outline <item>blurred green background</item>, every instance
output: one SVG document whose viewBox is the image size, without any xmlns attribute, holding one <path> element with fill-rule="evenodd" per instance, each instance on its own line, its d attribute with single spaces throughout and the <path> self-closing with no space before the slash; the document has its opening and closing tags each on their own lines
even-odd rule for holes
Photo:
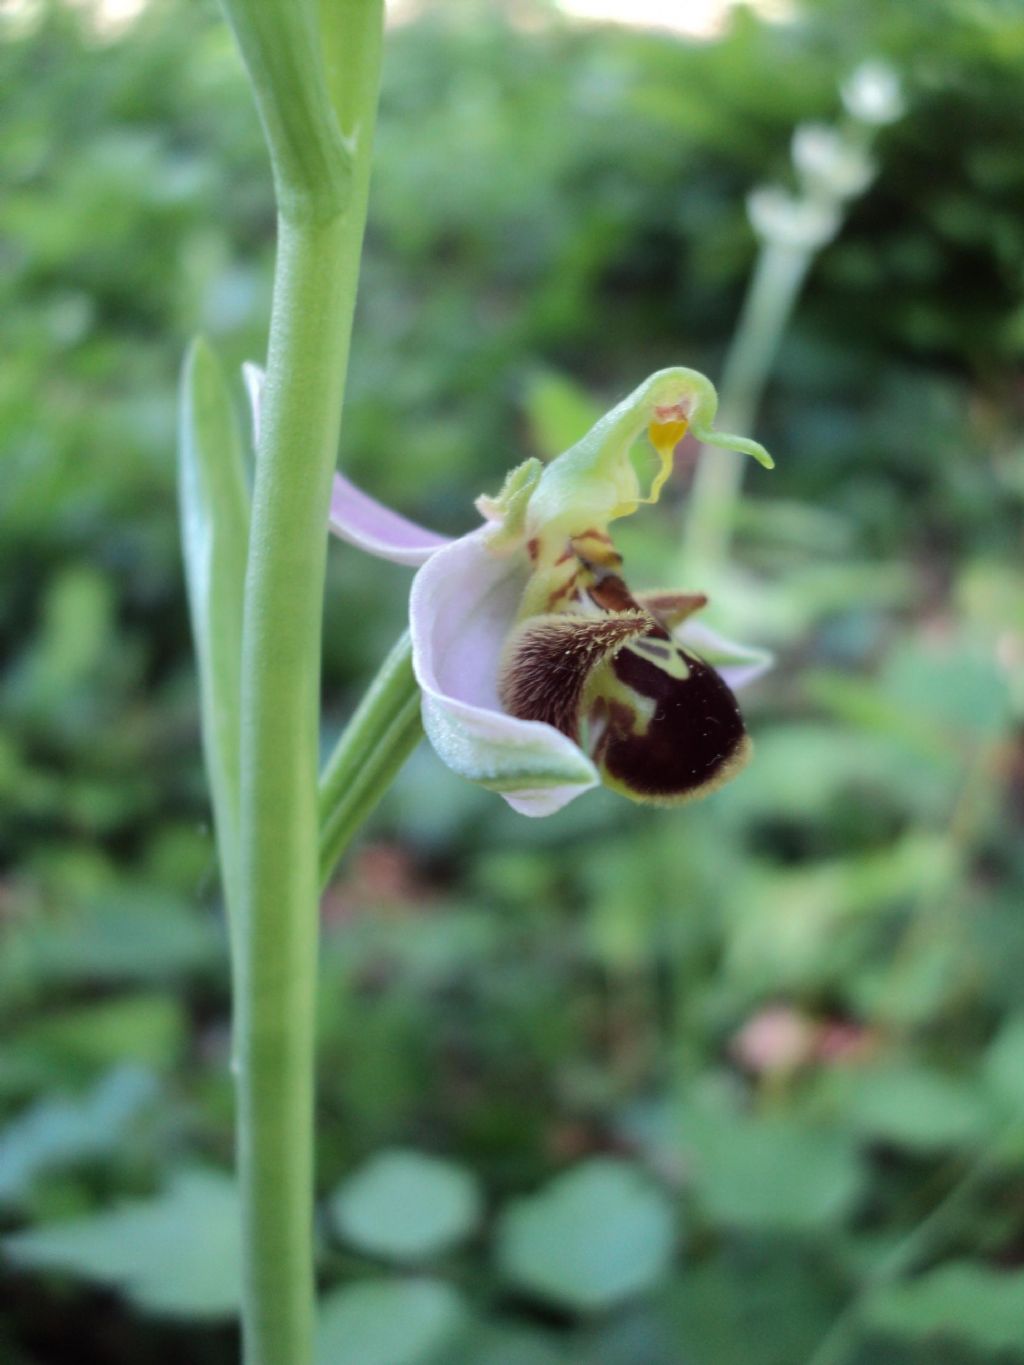
<svg viewBox="0 0 1024 1365">
<path fill-rule="evenodd" d="M 734 8 L 711 38 L 573 23 L 540 4 L 436 1 L 392 25 L 342 462 L 368 489 L 427 523 L 455 533 L 472 525 L 471 499 L 528 454 L 550 455 L 655 367 L 682 362 L 718 377 L 758 247 L 743 202 L 757 183 L 792 183 L 789 141 L 798 122 L 838 118 L 840 84 L 861 59 L 883 57 L 901 74 L 906 110 L 876 141 L 877 177 L 817 261 L 777 359 L 757 433 L 778 457 L 773 475 L 750 470 L 732 566 L 706 583 L 721 624 L 777 651 L 778 666 L 745 700 L 758 752 L 744 776 L 702 805 L 664 813 L 593 793 L 547 821 L 528 821 L 451 775 L 421 746 L 325 897 L 318 1127 L 323 1365 L 979 1365 L 1024 1361 L 1024 575 L 1020 527 L 1024 500 L 1024 12 L 1014 0 L 801 0 L 776 19 Z M 226 959 L 198 738 L 195 681 L 178 548 L 174 484 L 175 376 L 187 337 L 202 328 L 233 367 L 264 352 L 273 240 L 271 189 L 256 118 L 226 29 L 211 3 L 72 4 L 9 0 L 0 6 L 0 79 L 5 109 L 0 212 L 0 937 L 0 1359 L 13 1365 L 219 1364 L 235 1360 L 237 1279 Z M 325 706 L 329 741 L 402 624 L 409 574 L 334 545 L 326 610 Z M 656 585 L 677 553 L 692 454 L 668 491 L 623 537 L 634 580 Z"/>
</svg>

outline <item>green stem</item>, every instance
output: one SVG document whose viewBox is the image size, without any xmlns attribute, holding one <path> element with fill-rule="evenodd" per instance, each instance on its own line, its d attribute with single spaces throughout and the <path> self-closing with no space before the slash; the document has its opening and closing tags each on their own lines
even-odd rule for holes
<svg viewBox="0 0 1024 1365">
<path fill-rule="evenodd" d="M 769 240 L 761 248 L 730 349 L 725 360 L 720 391 L 720 413 L 716 424 L 724 429 L 744 434 L 752 430 L 771 365 L 814 256 L 811 250 Z M 702 446 L 699 451 L 697 470 L 686 508 L 679 582 L 691 581 L 696 573 L 702 583 L 712 583 L 727 555 L 746 459 L 733 452 Z"/>
<path fill-rule="evenodd" d="M 350 841 L 390 785 L 397 772 L 423 735 L 419 690 L 413 674 L 409 638 L 406 633 L 395 645 L 340 737 L 322 775 L 320 785 L 320 886 L 326 885 Z"/>
<path fill-rule="evenodd" d="M 341 215 L 281 217 L 245 601 L 242 677 L 240 921 L 234 1028 L 238 1073 L 239 1175 L 244 1234 L 243 1335 L 246 1365 L 307 1365 L 312 1357 L 314 1311 L 313 1186 L 314 1019 L 318 930 L 319 865 L 317 787 L 321 626 L 329 498 L 337 444 L 364 225 L 379 63 L 380 9 L 366 3 L 358 16 L 377 37 L 360 45 L 359 89 L 365 92 L 355 149 L 353 193 Z"/>
</svg>

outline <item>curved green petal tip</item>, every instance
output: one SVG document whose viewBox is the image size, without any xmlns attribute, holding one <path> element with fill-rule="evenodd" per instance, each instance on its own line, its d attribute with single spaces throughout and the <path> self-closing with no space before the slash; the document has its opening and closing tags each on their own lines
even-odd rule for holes
<svg viewBox="0 0 1024 1365">
<path fill-rule="evenodd" d="M 773 469 L 775 465 L 774 459 L 762 444 L 752 439 L 708 429 L 691 424 L 691 433 L 705 445 L 732 450 L 738 453 L 750 455 L 766 469 Z"/>
</svg>

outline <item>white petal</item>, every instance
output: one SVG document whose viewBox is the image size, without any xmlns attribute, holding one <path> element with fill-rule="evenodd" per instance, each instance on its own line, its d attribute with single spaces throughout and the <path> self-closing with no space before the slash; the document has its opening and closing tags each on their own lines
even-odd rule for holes
<svg viewBox="0 0 1024 1365">
<path fill-rule="evenodd" d="M 551 814 L 599 782 L 597 771 L 581 749 L 558 730 L 542 722 L 518 720 L 502 710 L 498 697 L 498 674 L 502 650 L 512 625 L 529 570 L 524 555 L 498 556 L 487 549 L 485 541 L 490 531 L 486 526 L 453 542 L 433 555 L 414 577 L 410 609 L 414 668 L 423 693 L 423 721 L 429 739 L 442 760 L 458 774 L 500 793 L 515 810 L 532 817 Z"/>
<path fill-rule="evenodd" d="M 698 619 L 690 617 L 673 630 L 673 637 L 685 648 L 689 648 L 714 667 L 732 690 L 736 691 L 746 686 L 770 668 L 774 660 L 769 652 L 727 639 Z"/>
</svg>

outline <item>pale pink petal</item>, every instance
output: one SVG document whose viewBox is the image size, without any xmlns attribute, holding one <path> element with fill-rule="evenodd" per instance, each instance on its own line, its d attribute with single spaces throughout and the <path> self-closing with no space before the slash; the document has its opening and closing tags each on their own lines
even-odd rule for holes
<svg viewBox="0 0 1024 1365">
<path fill-rule="evenodd" d="M 695 617 L 689 617 L 671 632 L 677 642 L 713 666 L 734 692 L 748 685 L 771 667 L 774 658 L 769 652 L 729 640 Z"/>
<path fill-rule="evenodd" d="M 449 538 L 430 531 L 394 512 L 361 490 L 341 475 L 336 475 L 333 484 L 330 509 L 330 529 L 342 539 L 374 556 L 409 566 L 421 566 L 440 548 L 451 543 Z"/>
<path fill-rule="evenodd" d="M 596 769 L 580 748 L 551 725 L 514 718 L 502 710 L 498 695 L 498 675 L 502 650 L 510 632 L 529 570 L 524 553 L 497 556 L 486 547 L 488 528 L 482 528 L 437 551 L 418 572 L 413 583 L 410 608 L 414 669 L 423 694 L 423 718 L 428 737 L 445 764 L 461 775 L 500 793 L 515 810 L 534 817 L 553 813 L 599 781 Z"/>
<path fill-rule="evenodd" d="M 340 475 L 335 475 L 330 506 L 330 529 L 340 538 L 372 555 L 401 564 L 417 567 L 422 564 L 441 546 L 450 543 L 449 538 L 434 533 L 392 511 Z M 262 394 L 265 382 L 265 371 L 250 361 L 241 366 L 251 408 L 254 445 L 259 441 Z"/>
</svg>

